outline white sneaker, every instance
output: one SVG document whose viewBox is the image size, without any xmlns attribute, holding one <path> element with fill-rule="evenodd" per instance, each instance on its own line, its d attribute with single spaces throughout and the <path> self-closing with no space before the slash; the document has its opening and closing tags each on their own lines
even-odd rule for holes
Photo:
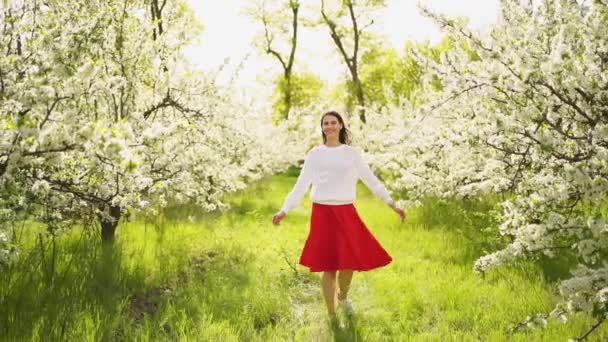
<svg viewBox="0 0 608 342">
<path fill-rule="evenodd" d="M 351 316 L 354 314 L 354 310 L 350 301 L 347 297 L 346 299 L 342 300 L 339 299 L 339 303 L 342 308 L 347 316 Z"/>
</svg>

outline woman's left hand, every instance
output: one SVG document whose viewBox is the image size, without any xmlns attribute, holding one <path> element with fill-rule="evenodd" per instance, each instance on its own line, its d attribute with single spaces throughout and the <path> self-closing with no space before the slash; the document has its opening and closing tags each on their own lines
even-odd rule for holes
<svg viewBox="0 0 608 342">
<path fill-rule="evenodd" d="M 287 214 L 282 211 L 279 211 L 278 213 L 274 215 L 272 219 L 272 223 L 275 225 L 278 225 L 279 223 L 286 215 Z"/>
</svg>

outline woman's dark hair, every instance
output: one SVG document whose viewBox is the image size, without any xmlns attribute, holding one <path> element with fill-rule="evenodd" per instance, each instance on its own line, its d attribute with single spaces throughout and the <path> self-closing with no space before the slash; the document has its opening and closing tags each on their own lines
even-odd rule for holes
<svg viewBox="0 0 608 342">
<path fill-rule="evenodd" d="M 337 118 L 337 119 L 342 126 L 342 128 L 339 133 L 339 139 L 340 143 L 345 144 L 350 144 L 351 140 L 350 138 L 350 134 L 344 122 L 344 121 L 339 113 L 335 111 L 329 111 L 324 114 L 321 118 L 321 129 L 322 133 L 323 143 L 327 143 L 327 138 L 324 132 L 323 131 L 323 121 L 326 116 L 331 115 Z"/>
</svg>

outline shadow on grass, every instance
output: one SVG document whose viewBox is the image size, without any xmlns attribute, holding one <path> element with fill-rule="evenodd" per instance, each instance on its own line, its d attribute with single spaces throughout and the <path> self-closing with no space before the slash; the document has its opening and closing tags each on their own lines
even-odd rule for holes
<svg viewBox="0 0 608 342">
<path fill-rule="evenodd" d="M 358 317 L 355 315 L 350 316 L 345 316 L 344 321 L 344 325 L 334 324 L 330 324 L 332 333 L 335 342 L 342 342 L 363 341 L 360 331 L 357 326 Z"/>
<path fill-rule="evenodd" d="M 71 340 L 85 338 L 93 333 L 100 338 L 109 338 L 118 321 L 123 305 L 126 288 L 143 286 L 145 273 L 124 274 L 120 268 L 122 255 L 117 245 L 102 245 L 95 234 L 81 233 L 80 238 L 74 238 L 75 234 L 53 240 L 39 236 L 38 245 L 25 256 L 9 271 L 0 275 L 0 305 L 3 309 L 0 314 L 0 322 L 3 327 L 2 336 L 8 340 Z M 93 321 L 96 326 L 83 327 L 83 323 Z"/>
<path fill-rule="evenodd" d="M 149 270 L 143 262 L 136 262 L 130 268 L 123 265 L 124 249 L 118 241 L 113 244 L 102 244 L 97 234 L 80 233 L 55 239 L 55 254 L 51 253 L 53 242 L 48 239 L 42 239 L 41 247 L 33 249 L 23 256 L 11 270 L 0 274 L 0 340 L 43 340 L 54 341 L 95 339 L 100 340 L 125 340 L 144 329 L 161 338 L 178 338 L 174 321 L 170 320 L 151 328 L 149 323 L 164 319 L 158 315 L 169 306 L 175 307 L 175 301 L 183 301 L 183 307 L 201 304 L 192 300 L 193 293 L 186 290 L 190 284 L 197 284 L 195 295 L 201 295 L 203 306 L 215 319 L 232 321 L 236 325 L 243 316 L 252 317 L 252 325 L 257 330 L 277 323 L 279 315 L 270 310 L 253 310 L 244 291 L 250 284 L 252 254 L 233 247 L 214 247 L 191 257 L 176 273 L 161 271 L 161 279 L 151 281 Z M 163 268 L 164 260 L 157 260 Z"/>
<path fill-rule="evenodd" d="M 209 250 L 201 251 L 200 256 L 193 259 L 197 261 L 193 264 L 198 266 L 193 268 L 190 281 L 196 283 L 198 287 L 204 290 L 200 295 L 205 307 L 210 310 L 214 317 L 221 320 L 236 320 L 246 314 L 247 308 L 247 297 L 243 290 L 250 286 L 251 264 L 254 257 L 250 252 L 236 248 L 227 248 L 223 246 L 216 246 Z"/>
<path fill-rule="evenodd" d="M 509 238 L 499 234 L 497 216 L 498 205 L 500 202 L 498 198 L 490 197 L 489 198 L 467 199 L 450 199 L 426 198 L 420 208 L 419 223 L 428 230 L 442 229 L 447 239 L 458 247 L 438 256 L 443 262 L 450 264 L 467 265 L 473 266 L 477 259 L 484 255 L 500 250 L 507 246 L 510 242 Z M 577 261 L 573 254 L 566 251 L 554 258 L 543 256 L 538 256 L 528 260 L 529 263 L 541 269 L 545 280 L 551 282 L 570 277 L 569 271 L 576 265 Z"/>
<path fill-rule="evenodd" d="M 182 322 L 166 321 L 162 314 L 152 318 L 154 323 L 165 324 L 171 326 L 152 338 L 167 339 L 173 340 L 182 338 L 176 333 L 168 333 L 177 325 L 186 326 L 194 330 L 201 329 L 200 322 L 210 321 L 221 325 L 224 321 L 245 340 L 263 330 L 277 325 L 281 317 L 285 317 L 288 313 L 287 308 L 275 304 L 280 300 L 272 298 L 272 294 L 267 287 L 261 286 L 254 267 L 255 255 L 249 251 L 233 245 L 216 244 L 198 252 L 191 259 L 186 272 L 187 283 L 177 287 L 159 311 L 170 311 L 178 308 L 186 313 L 187 318 Z"/>
<path fill-rule="evenodd" d="M 552 282 L 560 281 L 571 277 L 570 271 L 574 269 L 578 262 L 573 252 L 568 251 L 568 253 L 564 253 L 552 258 L 545 256 L 541 256 L 533 260 L 533 264 L 542 269 L 545 281 Z"/>
</svg>

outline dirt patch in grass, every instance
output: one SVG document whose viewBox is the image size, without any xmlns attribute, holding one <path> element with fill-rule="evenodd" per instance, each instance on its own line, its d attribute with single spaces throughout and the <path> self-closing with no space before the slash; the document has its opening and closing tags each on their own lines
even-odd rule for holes
<svg viewBox="0 0 608 342">
<path fill-rule="evenodd" d="M 190 258 L 185 268 L 177 272 L 174 277 L 166 281 L 159 286 L 153 287 L 142 293 L 132 295 L 129 300 L 129 316 L 133 318 L 136 324 L 141 324 L 146 316 L 154 316 L 160 307 L 163 300 L 174 292 L 177 288 L 186 285 L 191 277 L 191 273 L 203 273 L 207 271 L 213 258 L 217 257 L 219 253 L 215 251 L 203 251 L 201 254 L 195 255 Z"/>
</svg>

